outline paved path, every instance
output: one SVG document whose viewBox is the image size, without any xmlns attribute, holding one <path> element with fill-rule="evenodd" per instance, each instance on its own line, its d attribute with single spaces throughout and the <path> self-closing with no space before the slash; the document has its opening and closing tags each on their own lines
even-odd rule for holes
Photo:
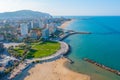
<svg viewBox="0 0 120 80">
<path fill-rule="evenodd" d="M 37 60 L 42 61 L 44 61 L 53 60 L 62 56 L 68 52 L 69 48 L 68 44 L 64 42 L 58 42 L 62 45 L 61 46 L 60 50 L 59 50 L 54 54 L 50 56 L 41 58 L 31 59 L 26 59 L 27 62 L 30 63 L 34 61 L 39 61 Z"/>
</svg>

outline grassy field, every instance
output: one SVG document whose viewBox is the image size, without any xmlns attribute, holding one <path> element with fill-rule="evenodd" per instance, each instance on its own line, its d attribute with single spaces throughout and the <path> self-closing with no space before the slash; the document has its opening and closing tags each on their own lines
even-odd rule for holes
<svg viewBox="0 0 120 80">
<path fill-rule="evenodd" d="M 19 48 L 21 47 L 17 47 L 13 49 L 16 53 L 17 55 L 22 56 L 23 56 L 24 50 L 24 49 Z"/>
<path fill-rule="evenodd" d="M 31 43 L 32 48 L 30 50 L 27 56 L 25 57 L 28 58 L 39 58 L 49 56 L 53 54 L 59 49 L 60 49 L 60 43 L 54 42 L 46 42 L 42 43 Z"/>
</svg>

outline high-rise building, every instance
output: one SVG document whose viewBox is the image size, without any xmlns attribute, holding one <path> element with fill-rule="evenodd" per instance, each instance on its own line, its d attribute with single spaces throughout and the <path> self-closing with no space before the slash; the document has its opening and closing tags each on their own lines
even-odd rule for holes
<svg viewBox="0 0 120 80">
<path fill-rule="evenodd" d="M 0 41 L 3 41 L 4 39 L 4 35 L 1 35 L 0 33 Z"/>
<path fill-rule="evenodd" d="M 50 23 L 48 26 L 50 34 L 52 34 L 56 32 L 57 28 L 55 24 L 54 23 Z"/>
<path fill-rule="evenodd" d="M 39 28 L 43 28 L 43 20 L 41 19 L 37 20 L 39 21 Z"/>
<path fill-rule="evenodd" d="M 33 21 L 31 21 L 31 28 L 35 28 L 33 26 Z"/>
<path fill-rule="evenodd" d="M 31 30 L 30 33 L 30 37 L 34 39 L 37 39 L 37 35 L 36 30 Z"/>
<path fill-rule="evenodd" d="M 46 28 L 42 30 L 42 38 L 47 39 L 49 38 L 49 29 L 47 24 L 46 27 Z"/>
<path fill-rule="evenodd" d="M 0 42 L 0 53 L 4 50 L 4 46 L 2 42 Z"/>
<path fill-rule="evenodd" d="M 24 36 L 24 38 L 27 34 L 28 36 L 28 28 L 27 23 L 22 23 L 21 25 L 20 23 L 21 32 L 21 36 Z"/>
</svg>

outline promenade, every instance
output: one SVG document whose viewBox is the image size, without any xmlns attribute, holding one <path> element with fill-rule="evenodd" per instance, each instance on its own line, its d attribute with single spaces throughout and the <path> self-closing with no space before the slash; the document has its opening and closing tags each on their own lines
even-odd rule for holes
<svg viewBox="0 0 120 80">
<path fill-rule="evenodd" d="M 38 61 L 43 62 L 50 61 L 61 57 L 69 51 L 69 47 L 67 43 L 59 41 L 59 42 L 61 46 L 60 45 L 60 50 L 59 50 L 54 54 L 50 56 L 41 58 L 37 58 L 33 59 L 35 58 L 31 59 L 26 59 L 27 62 L 30 63 L 34 61 Z"/>
<path fill-rule="evenodd" d="M 71 30 L 73 31 L 69 30 L 68 29 L 67 33 L 64 34 L 60 36 L 59 40 L 61 41 L 66 38 L 70 36 L 70 35 L 77 34 L 93 34 L 90 32 L 79 32 L 75 31 Z"/>
</svg>

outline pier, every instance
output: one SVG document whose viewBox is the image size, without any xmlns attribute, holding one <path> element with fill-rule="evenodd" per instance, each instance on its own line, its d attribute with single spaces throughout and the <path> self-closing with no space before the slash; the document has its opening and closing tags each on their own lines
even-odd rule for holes
<svg viewBox="0 0 120 80">
<path fill-rule="evenodd" d="M 90 32 L 81 32 L 70 30 L 69 30 L 63 35 L 61 35 L 59 40 L 61 41 L 70 36 L 70 35 L 79 34 L 93 34 Z"/>
<path fill-rule="evenodd" d="M 101 68 L 111 72 L 116 74 L 116 75 L 120 76 L 120 71 L 113 69 L 104 65 L 98 63 L 94 61 L 87 58 L 84 58 L 83 60 L 95 65 Z"/>
<path fill-rule="evenodd" d="M 69 58 L 64 56 L 64 58 L 66 58 L 70 64 L 73 64 L 75 62 L 73 60 Z"/>
</svg>

